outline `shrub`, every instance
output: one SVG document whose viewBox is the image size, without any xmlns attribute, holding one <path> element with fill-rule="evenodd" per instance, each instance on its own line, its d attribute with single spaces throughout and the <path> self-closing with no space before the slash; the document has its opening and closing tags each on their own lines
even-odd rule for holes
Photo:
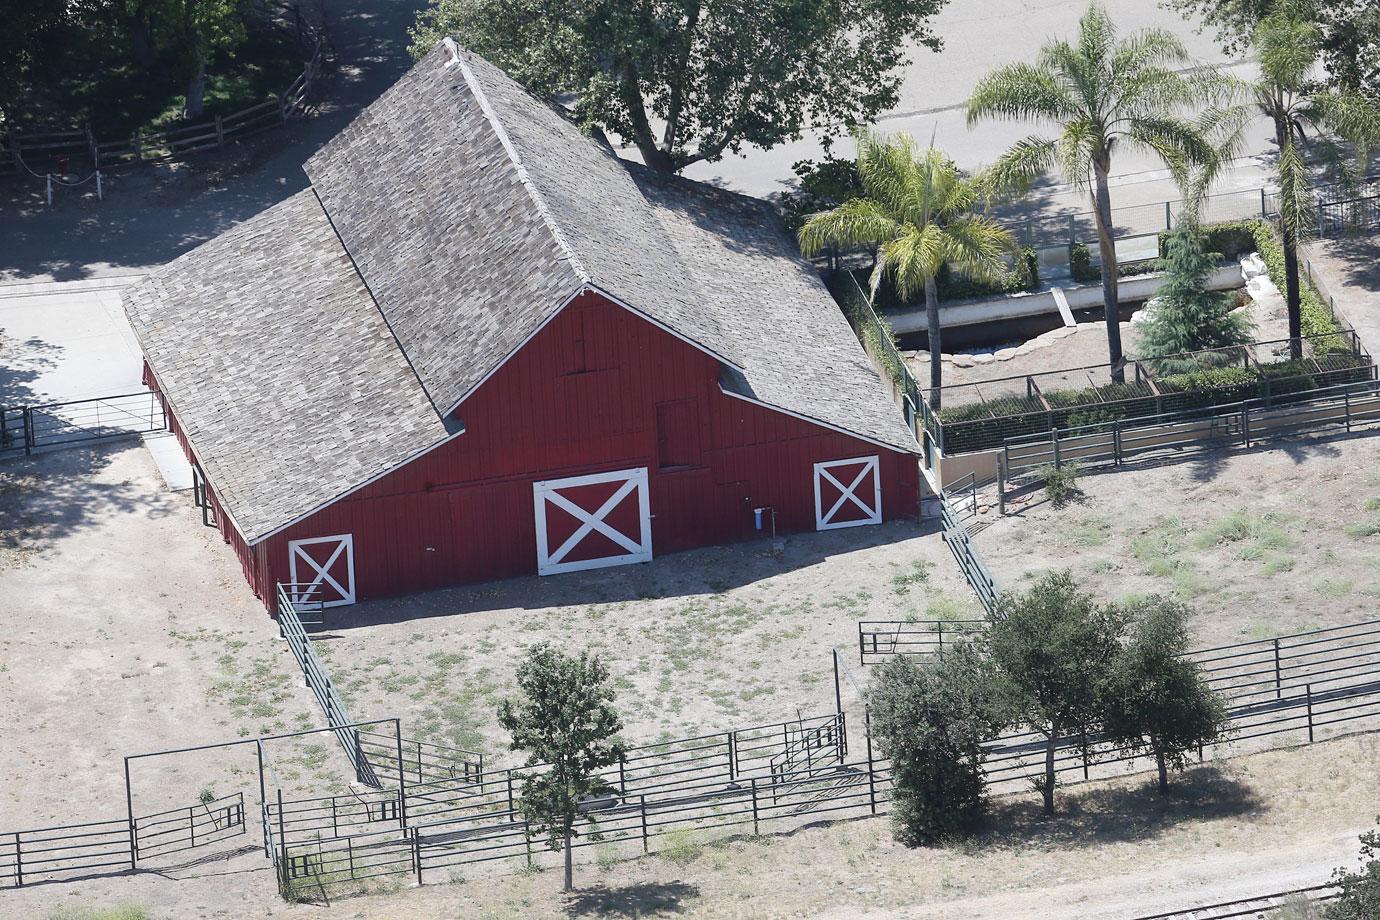
<svg viewBox="0 0 1380 920">
<path fill-rule="evenodd" d="M 783 220 L 792 237 L 796 236 L 807 218 L 814 214 L 834 208 L 846 201 L 863 196 L 864 192 L 858 173 L 855 160 L 838 158 L 828 153 L 822 161 L 806 160 L 798 161 L 791 166 L 798 180 L 797 188 L 782 196 Z"/>
<path fill-rule="evenodd" d="M 1040 467 L 1038 472 L 1042 479 L 1046 496 L 1056 507 L 1061 506 L 1078 493 L 1078 485 L 1079 465 L 1075 462 L 1067 462 L 1060 464 L 1049 463 Z"/>
<path fill-rule="evenodd" d="M 1071 275 L 1074 281 L 1081 283 L 1091 282 L 1100 280 L 1101 276 L 1100 271 L 1092 265 L 1090 250 L 1086 244 L 1080 243 L 1073 243 L 1069 249 L 1069 262 Z"/>
<path fill-rule="evenodd" d="M 895 787 L 892 812 L 897 839 L 909 846 L 925 845 L 967 833 L 978 824 L 986 802 L 982 765 L 985 755 L 984 743 L 997 737 L 1002 727 L 991 691 L 990 667 L 969 643 L 959 643 L 941 660 L 894 656 L 879 669 L 866 693 L 871 732 L 884 755 L 892 760 Z"/>
<path fill-rule="evenodd" d="M 1380 832 L 1371 831 L 1361 835 L 1360 866 L 1358 871 L 1336 870 L 1333 882 L 1341 888 L 1339 896 L 1328 908 L 1325 915 L 1328 920 L 1373 920 L 1380 915 Z"/>
<path fill-rule="evenodd" d="M 1207 247 L 1204 233 L 1195 226 L 1187 226 L 1169 234 L 1165 245 L 1167 253 L 1160 265 L 1166 276 L 1153 301 L 1148 320 L 1139 329 L 1140 352 L 1148 358 L 1247 344 L 1250 340 L 1251 324 L 1246 316 L 1234 313 L 1236 299 L 1234 295 L 1208 291 L 1206 286 L 1218 258 Z"/>
</svg>

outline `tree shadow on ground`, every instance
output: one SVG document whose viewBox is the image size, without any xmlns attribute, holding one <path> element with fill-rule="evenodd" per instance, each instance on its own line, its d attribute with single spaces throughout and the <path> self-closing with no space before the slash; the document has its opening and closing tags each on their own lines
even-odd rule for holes
<svg viewBox="0 0 1380 920">
<path fill-rule="evenodd" d="M 612 888 L 602 885 L 577 891 L 568 896 L 564 910 L 569 917 L 644 918 L 679 912 L 687 906 L 686 902 L 699 898 L 699 887 L 678 881 L 664 883 L 652 882 L 635 883 Z"/>
<path fill-rule="evenodd" d="M 1051 847 L 1084 847 L 1152 839 L 1184 822 L 1222 820 L 1257 814 L 1269 809 L 1268 803 L 1259 798 L 1254 790 L 1216 764 L 1204 764 L 1172 777 L 1170 795 L 1159 796 L 1151 775 L 1110 786 L 1064 787 L 1056 791 L 1056 816 L 1044 818 L 1038 793 L 994 800 L 985 825 L 972 842 L 982 848 L 995 846 L 1022 849 L 1035 845 Z"/>
<path fill-rule="evenodd" d="M 0 327 L 0 364 L 0 407 L 14 407 L 28 405 L 41 401 L 33 386 L 43 373 L 56 367 L 65 348 L 35 337 L 20 340 L 4 334 L 4 328 Z"/>
<path fill-rule="evenodd" d="M 1354 232 L 1313 244 L 1338 264 L 1346 273 L 1342 281 L 1380 294 L 1380 232 Z"/>
<path fill-rule="evenodd" d="M 25 557 L 47 551 L 60 540 L 111 515 L 140 514 L 156 519 L 175 512 L 178 506 L 167 494 L 138 481 L 98 481 L 100 476 L 122 452 L 143 449 L 138 440 L 130 439 L 103 445 L 68 449 L 0 461 L 0 566 L 22 561 Z"/>
</svg>

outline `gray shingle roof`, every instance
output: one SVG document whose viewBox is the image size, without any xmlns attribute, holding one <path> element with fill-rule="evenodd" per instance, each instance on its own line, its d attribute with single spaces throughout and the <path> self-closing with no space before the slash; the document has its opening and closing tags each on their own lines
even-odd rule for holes
<svg viewBox="0 0 1380 920">
<path fill-rule="evenodd" d="M 444 440 L 447 413 L 581 289 L 595 288 L 725 361 L 724 388 L 757 401 L 912 453 L 919 449 L 822 282 L 801 258 L 768 204 L 653 171 L 619 158 L 482 59 L 441 44 L 305 164 L 312 186 L 160 269 L 127 293 L 125 310 L 221 500 L 248 541 L 255 541 Z"/>
<path fill-rule="evenodd" d="M 268 209 L 156 271 L 125 292 L 125 309 L 136 335 L 222 503 L 250 543 L 446 438 L 448 433 L 340 245 L 312 191 L 307 189 Z"/>
</svg>

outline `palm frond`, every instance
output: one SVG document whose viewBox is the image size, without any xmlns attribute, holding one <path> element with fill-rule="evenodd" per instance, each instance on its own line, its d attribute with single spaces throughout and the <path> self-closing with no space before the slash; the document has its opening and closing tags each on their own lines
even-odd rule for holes
<svg viewBox="0 0 1380 920">
<path fill-rule="evenodd" d="M 879 203 L 867 198 L 849 200 L 830 211 L 813 216 L 805 222 L 798 234 L 801 251 L 807 258 L 813 256 L 832 246 L 881 245 L 903 233 L 905 228 Z"/>
<path fill-rule="evenodd" d="M 1310 176 L 1304 158 L 1291 138 L 1285 144 L 1276 162 L 1276 180 L 1279 190 L 1279 208 L 1281 222 L 1296 240 L 1308 228 L 1312 226 L 1314 219 L 1314 200 Z"/>
<path fill-rule="evenodd" d="M 1259 23 L 1251 39 L 1256 55 L 1262 81 L 1296 92 L 1301 92 L 1319 55 L 1321 37 L 1317 27 L 1300 18 L 1291 11 L 1285 10 L 1268 16 Z"/>
<path fill-rule="evenodd" d="M 936 224 L 929 224 L 923 227 L 908 226 L 905 233 L 882 246 L 887 274 L 891 277 L 898 295 L 908 301 L 922 293 L 928 280 L 935 277 L 944 264 L 945 231 Z"/>
<path fill-rule="evenodd" d="M 1055 152 L 1056 141 L 1032 135 L 1012 145 L 984 174 L 991 188 L 1011 190 L 1027 188 L 1040 176 L 1056 165 Z"/>
<path fill-rule="evenodd" d="M 973 214 L 954 221 L 946 227 L 944 259 L 956 272 L 977 280 L 994 282 L 1002 280 L 1011 270 L 1003 256 L 1015 254 L 1018 250 L 1015 239 L 1007 230 L 985 215 Z"/>
<path fill-rule="evenodd" d="M 1076 112 L 1078 107 L 1068 88 L 1053 71 L 1025 63 L 1019 63 L 1000 68 L 990 73 L 977 83 L 967 102 L 967 121 L 970 126 L 985 118 L 1060 120 Z"/>
</svg>

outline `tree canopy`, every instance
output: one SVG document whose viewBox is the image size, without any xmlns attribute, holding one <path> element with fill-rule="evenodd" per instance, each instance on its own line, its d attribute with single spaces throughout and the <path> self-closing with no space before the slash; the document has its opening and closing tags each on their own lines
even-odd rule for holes
<svg viewBox="0 0 1380 920">
<path fill-rule="evenodd" d="M 1246 313 L 1235 313 L 1236 294 L 1208 291 L 1207 284 L 1217 265 L 1218 255 L 1207 250 L 1205 233 L 1197 226 L 1189 222 L 1170 233 L 1165 244 L 1165 254 L 1158 265 L 1166 276 L 1149 305 L 1148 318 L 1139 326 L 1138 351 L 1141 357 L 1154 358 L 1199 350 L 1245 344 L 1251 340 L 1252 326 Z"/>
<path fill-rule="evenodd" d="M 843 130 L 868 122 L 895 104 L 908 49 L 916 44 L 938 51 L 942 44 L 928 23 L 947 0 L 757 0 L 749 10 L 735 0 L 431 0 L 413 29 L 413 55 L 421 56 L 447 35 L 495 63 L 532 91 L 548 98 L 570 97 L 578 119 L 588 127 L 612 131 L 636 146 L 647 165 L 667 173 L 750 146 L 765 148 L 800 137 L 807 129 L 833 127 Z"/>
<path fill-rule="evenodd" d="M 528 752 L 526 765 L 535 768 L 524 777 L 519 808 L 528 822 L 530 834 L 544 834 L 552 850 L 565 845 L 565 891 L 573 888 L 571 847 L 577 821 L 586 805 L 593 799 L 615 790 L 597 775 L 600 770 L 618 763 L 625 750 L 617 738 L 623 723 L 613 705 L 614 694 L 608 680 L 610 672 L 600 659 L 585 652 L 574 658 L 546 643 L 533 647 L 517 669 L 518 699 L 501 702 L 497 720 L 511 735 L 511 749 Z"/>
</svg>

